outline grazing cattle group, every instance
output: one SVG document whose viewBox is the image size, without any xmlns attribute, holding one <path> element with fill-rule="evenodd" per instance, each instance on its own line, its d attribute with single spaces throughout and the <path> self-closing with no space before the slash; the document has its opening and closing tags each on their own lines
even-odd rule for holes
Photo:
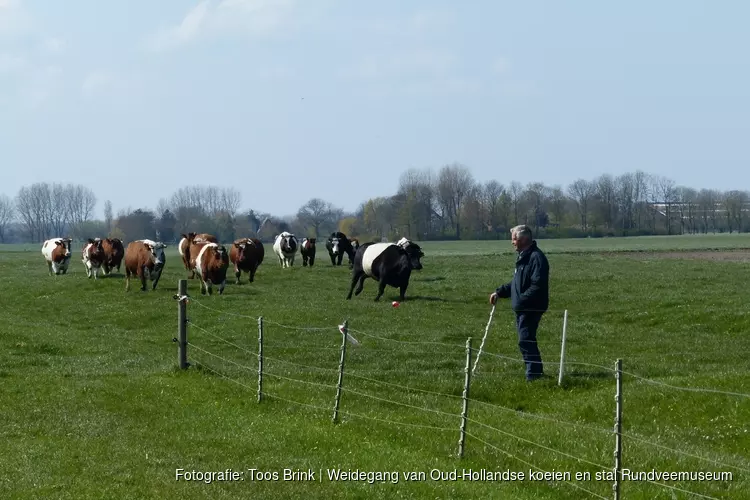
<svg viewBox="0 0 750 500">
<path fill-rule="evenodd" d="M 382 243 L 368 242 L 361 245 L 357 239 L 347 237 L 343 232 L 334 232 L 326 239 L 326 247 L 333 266 L 340 266 L 346 253 L 352 273 L 350 288 L 346 300 L 362 292 L 365 279 L 372 278 L 379 283 L 375 301 L 379 301 L 388 285 L 400 289 L 400 300 L 404 300 L 412 270 L 422 270 L 421 258 L 425 255 L 420 246 L 404 237 L 395 243 Z M 235 283 L 239 285 L 242 272 L 248 273 L 250 283 L 254 282 L 256 271 L 264 259 L 265 251 L 262 242 L 256 238 L 241 238 L 234 241 L 228 249 L 211 234 L 190 232 L 182 235 L 177 248 L 190 279 L 199 278 L 201 294 L 213 294 L 213 286 L 217 285 L 220 296 L 224 293 L 230 261 L 234 267 Z M 142 291 L 147 291 L 147 281 L 151 280 L 151 290 L 156 289 L 166 263 L 165 252 L 166 244 L 148 239 L 131 241 L 125 249 L 122 240 L 115 238 L 89 238 L 82 248 L 82 261 L 88 278 L 98 279 L 100 271 L 107 276 L 114 270 L 119 271 L 123 259 L 125 264 L 126 292 L 130 290 L 131 277 L 135 276 L 140 282 Z M 303 267 L 313 267 L 315 260 L 317 238 L 303 238 L 300 244 L 294 234 L 286 231 L 274 237 L 273 249 L 282 268 L 292 268 L 298 248 L 302 257 Z M 69 269 L 71 238 L 59 238 L 46 239 L 41 250 L 51 275 L 66 274 Z"/>
</svg>

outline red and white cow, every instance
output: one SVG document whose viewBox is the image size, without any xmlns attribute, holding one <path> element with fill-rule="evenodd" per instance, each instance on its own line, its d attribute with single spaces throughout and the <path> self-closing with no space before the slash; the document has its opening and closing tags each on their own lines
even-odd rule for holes
<svg viewBox="0 0 750 500">
<path fill-rule="evenodd" d="M 181 238 L 178 245 L 178 251 L 182 259 L 185 269 L 190 272 L 189 279 L 195 278 L 195 271 L 193 270 L 191 262 L 194 261 L 190 253 L 193 242 L 199 242 L 204 241 L 218 243 L 217 237 L 208 233 L 200 233 L 190 232 L 186 234 L 181 234 Z"/>
<path fill-rule="evenodd" d="M 98 279 L 98 274 L 106 260 L 106 256 L 102 245 L 103 241 L 99 238 L 93 239 L 89 238 L 83 247 L 82 252 L 82 261 L 85 267 L 87 276 L 90 280 L 93 274 L 95 280 Z"/>
<path fill-rule="evenodd" d="M 207 292 L 210 296 L 213 292 L 213 284 L 219 285 L 219 294 L 222 295 L 226 284 L 226 276 L 229 263 L 229 258 L 228 253 L 225 247 L 213 242 L 204 241 L 196 242 L 194 241 L 190 248 L 191 255 L 193 260 L 191 265 L 192 269 L 201 280 L 201 294 L 205 295 Z"/>
<path fill-rule="evenodd" d="M 70 250 L 71 238 L 62 238 L 58 237 L 49 239 L 43 242 L 41 251 L 47 263 L 50 275 L 66 274 L 69 265 L 71 254 Z"/>
<path fill-rule="evenodd" d="M 141 290 L 146 292 L 146 280 L 151 279 L 153 283 L 152 290 L 155 290 L 165 264 L 165 255 L 163 250 L 167 245 L 163 243 L 145 239 L 130 242 L 125 251 L 124 259 L 126 275 L 126 291 L 130 291 L 130 283 L 131 275 L 137 276 L 141 282 Z"/>
</svg>

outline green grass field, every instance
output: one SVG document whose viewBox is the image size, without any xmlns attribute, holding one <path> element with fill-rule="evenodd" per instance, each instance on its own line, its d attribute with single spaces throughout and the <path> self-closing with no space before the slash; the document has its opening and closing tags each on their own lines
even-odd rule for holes
<svg viewBox="0 0 750 500">
<path fill-rule="evenodd" d="M 88 281 L 75 252 L 69 275 L 49 277 L 38 245 L 0 247 L 0 271 L 3 277 L 0 320 L 0 498 L 296 498 L 477 498 L 580 499 L 612 496 L 611 481 L 596 481 L 595 472 L 614 467 L 614 360 L 623 359 L 623 467 L 634 471 L 685 472 L 697 471 L 732 472 L 729 481 L 665 481 L 669 486 L 715 498 L 750 498 L 750 396 L 673 389 L 657 383 L 738 393 L 750 393 L 748 258 L 704 259 L 696 252 L 684 259 L 665 251 L 750 248 L 748 235 L 539 241 L 551 261 L 552 303 L 540 326 L 539 339 L 548 379 L 526 384 L 509 301 L 500 302 L 471 390 L 465 457 L 457 458 L 466 338 L 478 348 L 489 314 L 488 295 L 497 285 L 510 279 L 514 261 L 509 242 L 425 242 L 424 270 L 413 274 L 406 302 L 391 308 L 398 291 L 389 287 L 382 303 L 373 303 L 377 285 L 368 279 L 363 294 L 348 301 L 349 269 L 332 267 L 321 247 L 315 267 L 281 270 L 268 245 L 254 284 L 228 285 L 224 296 L 200 297 L 197 281 L 190 281 L 188 371 L 177 369 L 177 307 L 173 295 L 185 273 L 173 248 L 168 254 L 167 267 L 156 292 L 124 291 L 123 276 Z M 527 472 L 531 469 L 572 473 L 572 481 L 462 481 L 430 479 L 430 471 L 475 470 Z M 337 327 L 346 318 L 359 345 L 348 345 L 339 425 L 331 423 L 341 340 Z M 687 493 L 642 481 L 625 481 L 621 488 L 625 499 L 694 498 Z M 329 481 L 326 469 L 399 472 L 399 482 Z M 244 481 L 224 482 L 175 481 L 175 469 L 244 472 Z M 315 481 L 251 481 L 248 468 L 281 473 L 286 469 L 316 471 Z M 265 401 L 257 403 L 257 316 L 265 317 Z M 565 382 L 557 386 L 563 311 L 569 311 Z M 426 480 L 406 481 L 402 473 L 426 472 Z M 654 253 L 601 253 L 628 250 L 662 250 Z M 575 481 L 575 473 L 591 472 L 591 479 Z"/>
</svg>

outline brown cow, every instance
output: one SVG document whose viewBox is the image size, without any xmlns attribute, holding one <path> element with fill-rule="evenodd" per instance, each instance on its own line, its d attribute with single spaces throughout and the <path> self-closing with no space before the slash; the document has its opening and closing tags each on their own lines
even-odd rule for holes
<svg viewBox="0 0 750 500">
<path fill-rule="evenodd" d="M 85 267 L 86 273 L 89 279 L 93 276 L 95 280 L 98 279 L 98 275 L 101 268 L 105 261 L 105 253 L 102 244 L 102 240 L 99 238 L 93 239 L 89 238 L 82 248 L 82 261 Z"/>
<path fill-rule="evenodd" d="M 41 251 L 47 263 L 50 275 L 66 274 L 69 264 L 71 255 L 70 250 L 71 238 L 58 238 L 50 238 L 43 243 Z"/>
<path fill-rule="evenodd" d="M 236 280 L 236 284 L 240 284 L 240 280 L 241 272 L 244 271 L 249 274 L 249 282 L 253 282 L 257 269 L 264 259 L 264 248 L 262 243 L 259 239 L 253 238 L 242 238 L 234 241 L 230 249 L 229 259 L 234 265 L 234 269 Z"/>
<path fill-rule="evenodd" d="M 219 294 L 222 295 L 226 284 L 226 276 L 229 263 L 229 258 L 225 247 L 216 243 L 207 241 L 197 241 L 195 239 L 190 248 L 191 254 L 191 268 L 197 274 L 201 281 L 201 294 L 205 295 L 207 292 L 210 296 L 213 292 L 213 284 L 219 284 Z"/>
<path fill-rule="evenodd" d="M 102 242 L 102 246 L 105 256 L 104 262 L 102 266 L 105 276 L 110 274 L 115 268 L 119 274 L 122 260 L 125 252 L 123 242 L 118 238 L 105 238 Z"/>
<path fill-rule="evenodd" d="M 216 237 L 207 233 L 200 233 L 190 232 L 186 234 L 181 234 L 182 237 L 178 246 L 178 250 L 182 259 L 185 269 L 190 272 L 189 279 L 195 278 L 195 272 L 191 265 L 191 261 L 190 248 L 194 241 L 206 241 L 215 243 L 219 243 Z"/>
<path fill-rule="evenodd" d="M 145 239 L 130 242 L 125 251 L 124 257 L 126 276 L 126 291 L 130 291 L 130 279 L 131 275 L 135 275 L 141 280 L 141 291 L 146 291 L 146 278 L 153 280 L 152 290 L 155 290 L 165 264 L 165 257 L 163 249 L 168 245 L 163 243 Z"/>
<path fill-rule="evenodd" d="M 302 263 L 303 267 L 309 266 L 313 267 L 315 259 L 316 253 L 316 238 L 303 238 L 300 247 L 300 251 L 302 258 Z"/>
</svg>

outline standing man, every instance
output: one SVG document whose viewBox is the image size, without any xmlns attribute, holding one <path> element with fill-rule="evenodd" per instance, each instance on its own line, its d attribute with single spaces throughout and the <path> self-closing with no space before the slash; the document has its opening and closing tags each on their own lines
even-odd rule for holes
<svg viewBox="0 0 750 500">
<path fill-rule="evenodd" d="M 543 314 L 548 309 L 549 301 L 549 266 L 546 256 L 537 246 L 536 241 L 532 239 L 532 231 L 527 225 L 518 225 L 510 230 L 512 238 L 512 243 L 518 254 L 512 281 L 497 288 L 495 292 L 490 295 L 490 303 L 494 305 L 498 298 L 511 298 L 511 306 L 516 314 L 516 326 L 518 334 L 518 344 L 526 365 L 526 381 L 532 381 L 543 376 L 543 366 L 539 349 L 537 343 L 536 333 Z"/>
</svg>

